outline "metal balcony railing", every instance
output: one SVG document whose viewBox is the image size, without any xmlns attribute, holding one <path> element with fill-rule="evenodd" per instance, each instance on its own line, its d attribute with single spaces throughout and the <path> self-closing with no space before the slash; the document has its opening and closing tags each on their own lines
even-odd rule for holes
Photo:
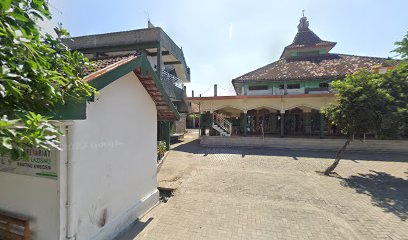
<svg viewBox="0 0 408 240">
<path fill-rule="evenodd" d="M 164 70 L 162 72 L 162 77 L 165 78 L 167 79 L 165 80 L 170 80 L 175 86 L 181 89 L 183 89 L 184 84 L 183 84 L 182 80 L 175 76 L 171 74 Z"/>
</svg>

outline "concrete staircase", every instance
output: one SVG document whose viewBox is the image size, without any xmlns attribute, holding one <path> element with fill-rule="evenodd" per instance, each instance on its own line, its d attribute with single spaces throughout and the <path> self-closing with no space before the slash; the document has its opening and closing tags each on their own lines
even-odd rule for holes
<svg viewBox="0 0 408 240">
<path fill-rule="evenodd" d="M 232 128 L 232 123 L 227 120 L 225 115 L 217 113 L 214 112 L 213 117 L 213 121 L 212 125 L 213 129 L 217 131 L 220 135 L 221 136 L 231 136 Z"/>
<path fill-rule="evenodd" d="M 226 130 L 215 123 L 213 121 L 213 126 L 212 124 L 213 129 L 215 129 L 218 133 L 219 131 L 220 136 L 231 136 L 231 133 L 227 132 Z"/>
</svg>

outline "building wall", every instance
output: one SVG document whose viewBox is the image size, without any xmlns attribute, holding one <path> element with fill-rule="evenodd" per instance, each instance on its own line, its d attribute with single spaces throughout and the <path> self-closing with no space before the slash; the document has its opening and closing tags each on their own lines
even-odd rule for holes
<svg viewBox="0 0 408 240">
<path fill-rule="evenodd" d="M 187 113 L 180 113 L 180 118 L 179 120 L 174 122 L 175 124 L 175 133 L 180 134 L 184 134 L 186 130 L 186 123 Z"/>
<path fill-rule="evenodd" d="M 30 220 L 30 227 L 32 238 L 34 240 L 51 240 L 58 239 L 59 233 L 59 216 L 58 183 L 56 179 L 49 179 L 40 177 L 16 174 L 5 172 L 0 172 L 0 211 L 6 213 L 15 215 L 22 218 Z"/>
<path fill-rule="evenodd" d="M 297 89 L 287 89 L 287 93 L 288 95 L 295 94 L 304 94 L 305 92 L 305 88 L 303 87 L 301 87 Z"/>
<path fill-rule="evenodd" d="M 156 132 L 157 114 L 154 102 L 134 74 L 129 73 L 103 89 L 87 107 L 87 119 L 82 121 L 74 121 L 70 135 L 73 182 L 72 191 L 72 210 L 76 235 L 76 240 L 95 239 L 110 239 L 143 213 L 158 202 L 158 196 L 156 176 Z"/>
<path fill-rule="evenodd" d="M 270 86 L 268 86 L 268 89 L 262 90 L 251 90 L 247 89 L 247 94 L 248 96 L 255 95 L 272 95 L 273 93 L 273 88 Z"/>
<path fill-rule="evenodd" d="M 281 97 L 279 96 L 268 97 L 246 98 L 234 98 L 216 99 L 216 100 L 209 98 L 205 100 L 193 100 L 192 103 L 200 103 L 201 109 L 202 112 L 209 111 L 213 111 L 227 107 L 231 107 L 242 111 L 260 108 L 269 108 L 279 110 L 288 110 L 293 108 L 302 106 L 307 107 L 318 110 L 323 107 L 328 106 L 328 104 L 334 101 L 335 99 L 334 95 L 326 94 L 316 95 L 315 96 L 311 95 L 298 95 L 300 96 L 293 95 L 289 95 Z"/>
<path fill-rule="evenodd" d="M 328 81 L 320 80 L 307 80 L 309 81 L 305 81 L 283 82 L 275 82 L 253 83 L 249 83 L 245 84 L 242 88 L 242 93 L 241 95 L 253 96 L 268 95 L 284 95 L 284 90 L 279 88 L 280 85 L 288 84 L 292 84 L 292 83 L 301 85 L 300 86 L 300 88 L 296 89 L 287 89 L 287 93 L 288 95 L 297 94 L 304 94 L 306 91 L 306 89 L 315 88 L 319 88 L 319 83 L 323 82 L 327 82 Z M 258 86 L 261 85 L 268 86 L 268 89 L 264 90 L 249 90 L 248 86 Z"/>
<path fill-rule="evenodd" d="M 157 56 L 148 56 L 148 58 L 147 56 L 148 60 L 150 63 L 153 69 L 157 70 Z M 162 60 L 161 65 L 161 69 L 164 70 L 165 66 Z"/>
</svg>

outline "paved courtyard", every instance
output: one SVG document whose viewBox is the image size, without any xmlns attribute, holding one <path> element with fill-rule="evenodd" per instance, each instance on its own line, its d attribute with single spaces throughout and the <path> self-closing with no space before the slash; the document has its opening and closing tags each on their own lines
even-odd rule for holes
<svg viewBox="0 0 408 240">
<path fill-rule="evenodd" d="M 348 153 L 347 159 L 340 162 L 335 175 L 330 177 L 322 176 L 319 172 L 332 163 L 333 152 L 237 148 L 203 148 L 195 141 L 189 142 L 196 135 L 188 134 L 185 142 L 174 146 L 160 170 L 158 175 L 160 187 L 178 188 L 167 203 L 161 203 L 142 218 L 123 239 L 295 239 L 408 239 L 408 156 L 404 155 Z"/>
</svg>

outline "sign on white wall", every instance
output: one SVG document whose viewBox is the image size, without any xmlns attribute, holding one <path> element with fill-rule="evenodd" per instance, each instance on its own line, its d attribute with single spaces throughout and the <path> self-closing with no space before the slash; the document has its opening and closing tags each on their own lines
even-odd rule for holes
<svg viewBox="0 0 408 240">
<path fill-rule="evenodd" d="M 0 171 L 31 176 L 44 177 L 53 179 L 57 179 L 57 156 L 58 150 L 51 150 L 51 151 L 40 149 L 28 149 L 29 157 L 26 159 L 21 159 L 13 160 L 8 156 L 0 156 Z"/>
</svg>

